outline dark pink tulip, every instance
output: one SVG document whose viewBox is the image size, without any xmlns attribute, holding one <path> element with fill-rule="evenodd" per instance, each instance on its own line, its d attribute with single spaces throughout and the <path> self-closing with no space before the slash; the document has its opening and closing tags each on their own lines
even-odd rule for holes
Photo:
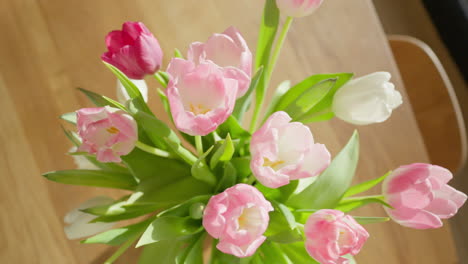
<svg viewBox="0 0 468 264">
<path fill-rule="evenodd" d="M 106 43 L 108 51 L 104 53 L 101 57 L 102 60 L 116 67 L 132 79 L 143 79 L 145 75 L 154 74 L 161 67 L 163 55 L 161 48 L 158 41 L 142 22 L 125 22 L 122 27 L 122 30 L 111 31 L 106 37 Z"/>
</svg>

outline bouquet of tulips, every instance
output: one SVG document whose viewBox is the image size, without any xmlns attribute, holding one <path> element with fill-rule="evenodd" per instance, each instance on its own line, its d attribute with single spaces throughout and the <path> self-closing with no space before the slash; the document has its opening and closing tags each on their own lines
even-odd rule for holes
<svg viewBox="0 0 468 264">
<path fill-rule="evenodd" d="M 71 152 L 79 169 L 44 173 L 47 179 L 61 183 L 128 190 L 125 195 L 116 200 L 106 197 L 94 197 L 67 215 L 65 231 L 70 239 L 88 237 L 81 243 L 101 243 L 120 247 L 105 263 L 111 263 L 136 242 L 136 247 L 145 247 L 138 263 L 190 263 L 195 264 L 258 263 L 350 263 L 370 236 L 363 225 L 392 219 L 403 226 L 419 229 L 442 227 L 442 220 L 453 216 L 468 197 L 446 184 L 453 176 L 447 169 L 431 164 L 412 164 L 400 167 L 372 180 L 351 186 L 359 155 L 359 137 L 356 131 L 333 160 L 326 146 L 316 142 L 307 124 L 329 120 L 335 116 L 358 126 L 385 121 L 402 102 L 401 94 L 393 88 L 389 73 L 377 72 L 355 79 L 351 73 L 313 75 L 292 86 L 286 81 L 280 84 L 267 108 L 263 109 L 265 94 L 283 43 L 294 18 L 308 15 L 319 7 L 321 0 L 266 0 L 255 57 L 239 31 L 233 27 L 211 36 L 207 41 L 191 43 L 185 57 L 178 49 L 166 69 L 161 71 L 163 53 L 156 38 L 141 22 L 126 22 L 121 30 L 110 32 L 106 38 L 107 51 L 101 56 L 104 63 L 118 79 L 117 100 L 85 90 L 79 89 L 97 106 L 62 115 L 63 119 L 76 126 L 76 131 L 65 130 L 66 135 L 76 146 Z M 147 87 L 143 78 L 152 74 L 159 82 L 158 95 L 173 124 L 163 123 L 147 105 Z M 372 203 L 380 203 L 390 217 L 363 217 L 350 214 L 354 209 Z M 382 196 L 356 196 L 381 183 Z M 252 105 L 253 112 L 248 129 L 243 127 L 244 115 Z M 116 223 L 131 219 L 130 223 L 113 229 Z M 280 13 L 287 17 L 280 27 Z"/>
</svg>

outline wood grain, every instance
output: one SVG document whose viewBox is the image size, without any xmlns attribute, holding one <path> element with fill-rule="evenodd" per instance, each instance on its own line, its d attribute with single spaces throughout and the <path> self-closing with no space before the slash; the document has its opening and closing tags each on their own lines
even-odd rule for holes
<svg viewBox="0 0 468 264">
<path fill-rule="evenodd" d="M 128 20 L 142 21 L 154 32 L 166 53 L 166 64 L 174 47 L 185 51 L 189 43 L 196 40 L 203 41 L 214 32 L 220 32 L 232 24 L 238 27 L 254 51 L 263 1 L 240 0 L 236 1 L 202 0 L 168 1 L 156 0 L 120 1 L 4 0 L 0 3 L 0 69 L 1 83 L 0 142 L 2 149 L 0 158 L 1 200 L 0 232 L 3 238 L 0 243 L 0 263 L 89 263 L 110 253 L 107 246 L 81 245 L 76 241 L 67 241 L 62 232 L 62 218 L 66 212 L 81 202 L 104 190 L 61 185 L 45 181 L 39 174 L 46 171 L 73 167 L 71 159 L 63 154 L 71 147 L 60 131 L 58 115 L 90 105 L 74 88 L 83 87 L 114 98 L 115 79 L 100 62 L 99 56 L 104 50 L 104 36 L 109 31 L 120 27 L 121 23 Z M 395 84 L 404 96 L 405 104 L 397 110 L 389 121 L 382 124 L 358 128 L 362 140 L 361 159 L 356 180 L 361 181 L 379 176 L 401 164 L 428 161 L 426 151 L 385 36 L 370 0 L 335 0 L 326 2 L 315 15 L 297 20 L 291 30 L 272 82 L 273 87 L 286 78 L 296 83 L 310 74 L 330 72 L 354 72 L 359 75 L 379 70 L 391 71 Z M 404 228 L 392 223 L 368 225 L 371 238 L 357 258 L 360 263 L 456 263 L 456 258 L 448 226 L 438 230 L 418 231 Z M 311 128 L 317 141 L 326 144 L 335 156 L 356 127 L 334 120 L 326 123 L 312 124 Z M 359 210 L 358 215 L 386 215 L 379 206 Z M 162 109 L 153 90 L 150 95 L 151 107 L 163 118 Z M 117 196 L 117 192 L 105 190 L 106 194 Z M 156 87 L 154 80 L 149 80 L 150 86 Z M 127 259 L 119 263 L 136 263 Z"/>
</svg>

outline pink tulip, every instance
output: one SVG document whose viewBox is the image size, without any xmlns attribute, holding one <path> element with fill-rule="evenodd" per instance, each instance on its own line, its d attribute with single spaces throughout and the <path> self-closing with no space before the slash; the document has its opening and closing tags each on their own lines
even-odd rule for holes
<svg viewBox="0 0 468 264">
<path fill-rule="evenodd" d="M 330 164 L 330 154 L 325 145 L 315 143 L 311 132 L 308 127 L 298 122 L 291 122 L 291 117 L 286 113 L 281 111 L 272 114 L 262 127 L 253 134 L 250 147 L 252 158 L 250 166 L 253 173 L 257 180 L 264 185 L 271 188 L 276 188 L 287 184 L 292 180 L 316 176 L 322 172 Z"/>
<path fill-rule="evenodd" d="M 191 61 L 175 58 L 170 61 L 167 71 L 171 77 L 167 89 L 167 94 L 170 105 L 171 111 L 176 127 L 181 131 L 191 135 L 206 135 L 212 132 L 230 116 L 234 108 L 236 98 L 238 83 L 236 80 L 225 77 L 221 68 L 208 60 L 197 65 Z"/>
<path fill-rule="evenodd" d="M 246 93 L 249 88 L 252 68 L 252 54 L 244 39 L 238 30 L 234 27 L 230 27 L 220 34 L 213 34 L 205 43 L 195 42 L 190 45 L 188 52 L 188 60 L 198 63 L 209 60 L 221 67 L 223 67 L 226 77 L 236 79 L 239 83 L 239 85 L 237 97 L 240 97 Z"/>
<path fill-rule="evenodd" d="M 455 189 L 447 184 L 452 178 L 452 173 L 446 169 L 439 166 L 428 164 L 417 163 L 403 166 L 402 166 L 391 173 L 384 181 L 382 186 L 384 195 L 387 201 L 394 209 L 385 208 L 390 217 L 398 223 L 404 226 L 417 229 L 440 228 L 443 224 L 441 219 L 446 219 L 455 215 L 460 207 L 466 202 L 467 195 Z"/>
<path fill-rule="evenodd" d="M 134 119 L 123 111 L 108 106 L 97 108 L 84 108 L 77 111 L 77 121 L 78 133 L 82 140 L 82 144 L 77 151 L 83 151 L 96 155 L 97 160 L 104 162 L 121 162 L 120 156 L 126 155 L 132 151 L 138 138 L 137 125 Z"/>
<path fill-rule="evenodd" d="M 348 259 L 341 257 L 348 254 L 353 255 L 357 255 L 369 236 L 368 232 L 349 215 L 346 215 L 341 211 L 329 209 L 324 209 L 316 212 L 311 215 L 305 224 L 304 228 L 306 239 L 306 249 L 310 256 L 322 264 L 344 264 L 349 263 Z"/>
<path fill-rule="evenodd" d="M 263 234 L 267 229 L 269 221 L 269 212 L 273 211 L 273 207 L 255 187 L 245 184 L 237 184 L 221 193 L 211 197 L 204 212 L 203 221 L 203 225 L 207 232 L 213 237 L 220 240 L 216 247 L 222 252 L 233 255 L 240 258 L 253 255 L 259 246 L 264 242 L 266 238 Z"/>
<path fill-rule="evenodd" d="M 319 7 L 323 1 L 324 0 L 276 0 L 277 5 L 281 12 L 288 16 L 293 17 L 303 17 L 309 15 Z"/>
<path fill-rule="evenodd" d="M 111 31 L 106 37 L 106 43 L 108 50 L 101 57 L 102 60 L 118 68 L 130 78 L 135 79 L 143 79 L 145 75 L 153 74 L 158 71 L 162 63 L 163 52 L 162 51 L 158 41 L 146 27 L 142 22 L 125 22 L 122 27 L 122 30 Z"/>
</svg>

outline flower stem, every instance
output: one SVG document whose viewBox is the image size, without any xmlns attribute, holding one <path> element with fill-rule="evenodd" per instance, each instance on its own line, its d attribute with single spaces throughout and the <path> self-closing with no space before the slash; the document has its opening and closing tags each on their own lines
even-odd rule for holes
<svg viewBox="0 0 468 264">
<path fill-rule="evenodd" d="M 291 17 L 287 17 L 279 37 L 271 60 L 267 69 L 267 75 L 265 76 L 266 82 L 266 86 L 267 88 L 271 77 L 271 75 L 274 69 L 279 56 L 281 50 L 293 20 L 293 18 Z"/>
<path fill-rule="evenodd" d="M 168 158 L 174 158 L 174 156 L 170 153 L 166 151 L 156 148 L 153 147 L 139 141 L 136 142 L 136 147 L 148 153 L 158 156 Z"/>
<path fill-rule="evenodd" d="M 382 200 L 384 199 L 384 195 L 372 195 L 370 196 L 364 196 L 348 197 L 341 200 L 344 202 L 357 201 L 365 199 L 377 199 Z"/>
<path fill-rule="evenodd" d="M 104 264 L 111 264 L 121 256 L 134 242 L 138 239 L 140 234 L 138 234 L 128 240 L 120 247 L 117 250 L 113 255 L 104 262 Z"/>
<path fill-rule="evenodd" d="M 261 99 L 258 104 L 255 105 L 253 116 L 251 122 L 249 131 L 252 133 L 255 131 L 261 110 L 263 106 L 265 94 L 266 94 L 272 74 L 279 56 L 281 50 L 289 30 L 293 21 L 293 17 L 287 17 L 273 52 L 271 59 L 267 65 L 265 65 L 265 72 L 263 77 L 264 87 L 265 87 L 262 96 L 261 94 Z"/>
<path fill-rule="evenodd" d="M 195 135 L 195 143 L 197 152 L 199 156 L 203 155 L 204 153 L 203 148 L 203 144 L 201 136 L 197 135 L 196 137 Z"/>
</svg>

